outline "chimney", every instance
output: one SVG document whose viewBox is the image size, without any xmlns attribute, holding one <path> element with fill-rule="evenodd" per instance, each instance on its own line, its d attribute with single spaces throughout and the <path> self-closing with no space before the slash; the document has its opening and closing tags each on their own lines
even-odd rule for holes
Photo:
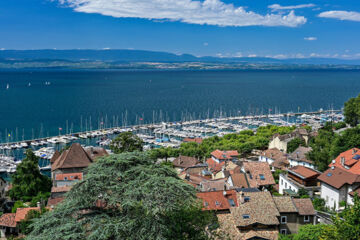
<svg viewBox="0 0 360 240">
<path fill-rule="evenodd" d="M 245 203 L 244 196 L 244 194 L 241 190 L 240 195 L 240 203 L 243 204 Z"/>
<path fill-rule="evenodd" d="M 341 157 L 341 165 L 344 166 L 345 160 L 345 158 L 343 157 Z"/>
<path fill-rule="evenodd" d="M 186 173 L 185 179 L 188 180 L 190 180 L 190 177 L 189 173 Z"/>
<path fill-rule="evenodd" d="M 41 208 L 41 203 L 39 202 L 37 202 L 37 206 L 40 210 Z"/>
<path fill-rule="evenodd" d="M 353 147 L 352 152 L 353 155 L 357 152 L 355 148 L 354 149 Z"/>
<path fill-rule="evenodd" d="M 331 166 L 331 169 L 334 170 L 335 168 L 335 166 Z"/>
</svg>

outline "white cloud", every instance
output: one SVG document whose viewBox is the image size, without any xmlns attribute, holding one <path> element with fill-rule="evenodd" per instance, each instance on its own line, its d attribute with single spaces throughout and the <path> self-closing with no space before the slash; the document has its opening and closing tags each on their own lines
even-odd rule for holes
<svg viewBox="0 0 360 240">
<path fill-rule="evenodd" d="M 208 46 L 209 44 L 206 42 L 203 43 L 204 46 Z"/>
<path fill-rule="evenodd" d="M 141 18 L 155 20 L 162 20 L 179 21 L 192 24 L 203 24 L 221 26 L 278 26 L 295 27 L 306 23 L 307 19 L 302 16 L 296 16 L 293 10 L 286 14 L 270 14 L 262 15 L 252 11 L 248 11 L 243 7 L 236 7 L 232 4 L 225 3 L 220 0 L 206 0 L 202 1 L 196 0 L 57 0 L 61 3 L 73 8 L 76 12 L 95 13 L 120 18 Z"/>
<path fill-rule="evenodd" d="M 324 11 L 326 12 L 322 12 L 317 16 L 324 18 L 330 18 L 342 20 L 356 21 L 360 21 L 360 12 L 350 11 Z"/>
<path fill-rule="evenodd" d="M 304 40 L 309 41 L 313 41 L 317 40 L 317 37 L 304 37 Z"/>
<path fill-rule="evenodd" d="M 296 5 L 286 6 L 282 6 L 278 4 L 273 4 L 268 6 L 268 8 L 272 9 L 272 11 L 287 10 L 299 9 L 304 8 L 309 8 L 317 6 L 314 4 L 304 4 Z"/>
<path fill-rule="evenodd" d="M 249 54 L 248 57 L 250 58 L 257 57 L 257 55 L 255 54 Z"/>
</svg>

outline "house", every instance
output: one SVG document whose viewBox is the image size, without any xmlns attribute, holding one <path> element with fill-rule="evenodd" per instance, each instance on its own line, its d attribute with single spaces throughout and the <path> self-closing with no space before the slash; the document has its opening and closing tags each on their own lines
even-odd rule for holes
<svg viewBox="0 0 360 240">
<path fill-rule="evenodd" d="M 340 154 L 337 158 L 332 161 L 329 165 L 330 168 L 333 167 L 339 168 L 354 174 L 359 174 L 360 176 L 360 149 L 358 148 L 352 148 Z"/>
<path fill-rule="evenodd" d="M 297 233 L 299 229 L 302 225 L 309 224 L 315 224 L 315 219 L 316 213 L 311 201 L 309 198 L 299 199 L 292 198 L 288 196 L 284 196 L 280 197 L 272 197 L 280 214 L 280 218 L 279 232 L 282 234 L 292 234 Z"/>
<path fill-rule="evenodd" d="M 192 174 L 184 172 L 183 172 L 177 176 L 191 185 L 198 189 L 200 188 L 200 186 L 201 182 L 209 180 L 209 179 L 202 176 L 196 174 Z"/>
<path fill-rule="evenodd" d="M 13 234 L 17 234 L 18 232 L 17 226 L 15 220 L 16 213 L 4 213 L 0 218 L 0 236 L 1 238 L 5 238 L 8 236 Z"/>
<path fill-rule="evenodd" d="M 203 203 L 203 210 L 206 210 L 217 211 L 217 213 L 222 212 L 226 212 L 230 213 L 230 208 L 233 207 L 237 207 L 238 205 L 236 191 L 234 190 L 225 190 L 227 191 L 221 190 L 223 191 L 219 191 L 205 192 L 197 193 L 197 198 L 201 199 Z"/>
<path fill-rule="evenodd" d="M 211 158 L 218 163 L 225 161 L 236 161 L 238 159 L 239 155 L 238 151 L 235 150 L 227 151 L 216 150 L 211 153 Z"/>
<path fill-rule="evenodd" d="M 269 149 L 276 148 L 281 151 L 285 153 L 287 152 L 287 146 L 288 142 L 289 142 L 295 138 L 299 138 L 304 140 L 306 144 L 308 144 L 309 138 L 310 136 L 306 129 L 302 128 L 297 128 L 291 133 L 282 135 L 278 134 L 275 134 L 272 138 L 269 144 Z"/>
<path fill-rule="evenodd" d="M 207 172 L 208 166 L 206 163 L 201 163 L 185 168 L 185 170 L 184 171 L 189 174 L 193 174 L 205 176 L 209 174 L 205 173 Z M 209 175 L 211 176 L 212 174 L 210 173 Z"/>
<path fill-rule="evenodd" d="M 340 168 L 333 166 L 319 176 L 318 179 L 321 183 L 321 198 L 325 199 L 325 203 L 327 207 L 337 210 L 339 210 L 340 206 L 340 202 L 344 202 L 352 205 L 352 198 L 351 193 L 353 194 L 360 186 L 360 175 L 355 174 L 348 171 L 343 168 Z"/>
<path fill-rule="evenodd" d="M 241 169 L 243 173 L 246 173 L 247 177 L 247 179 L 251 188 L 263 188 L 271 185 L 275 185 L 275 181 L 271 172 L 269 164 L 265 162 L 244 162 L 242 163 L 242 167 Z"/>
<path fill-rule="evenodd" d="M 179 172 L 183 171 L 186 168 L 191 167 L 199 163 L 198 159 L 194 157 L 184 156 L 181 155 L 178 157 L 172 162 L 175 169 Z"/>
<path fill-rule="evenodd" d="M 288 159 L 290 166 L 290 167 L 299 166 L 297 165 L 303 166 L 314 169 L 315 168 L 313 162 L 306 157 L 306 154 L 310 152 L 313 149 L 309 147 L 307 147 L 299 146 L 294 152 L 288 155 Z"/>
<path fill-rule="evenodd" d="M 68 150 L 63 151 L 60 155 L 56 154 L 58 156 L 55 160 L 54 156 L 51 160 L 52 164 L 51 162 L 52 179 L 56 179 L 56 174 L 82 173 L 97 157 L 105 156 L 108 154 L 105 149 L 99 148 L 89 147 L 85 149 L 78 143 L 74 143 Z"/>
<path fill-rule="evenodd" d="M 272 171 L 275 171 L 275 169 L 286 170 L 289 165 L 287 154 L 281 151 L 276 148 L 272 148 L 264 151 L 259 156 L 259 162 L 265 162 L 269 164 L 272 168 Z"/>
<path fill-rule="evenodd" d="M 3 214 L 0 218 L 0 232 L 1 238 L 5 238 L 8 236 L 13 235 L 17 235 L 19 232 L 19 223 L 26 218 L 26 215 L 32 210 L 40 211 L 40 207 L 30 207 L 28 208 L 17 208 L 16 213 L 7 213 Z"/>
<path fill-rule="evenodd" d="M 199 189 L 201 192 L 216 191 L 225 190 L 230 189 L 230 187 L 227 182 L 226 179 L 218 179 L 214 180 L 206 180 L 201 182 L 199 188 Z"/>
<path fill-rule="evenodd" d="M 278 218 L 280 214 L 271 196 L 270 192 L 238 192 L 237 197 L 238 207 L 230 207 L 230 213 L 217 214 L 218 221 L 220 226 L 220 232 L 226 233 L 225 239 L 263 239 L 274 240 L 278 238 L 279 231 L 278 230 L 279 222 Z"/>
<path fill-rule="evenodd" d="M 54 208 L 58 203 L 62 202 L 65 198 L 65 194 L 70 191 L 72 186 L 70 184 L 70 186 L 52 187 L 51 192 L 51 194 L 49 198 L 48 197 L 47 207 L 52 208 Z"/>
<path fill-rule="evenodd" d="M 296 193 L 302 188 L 308 191 L 309 195 L 312 197 L 314 193 L 319 190 L 317 178 L 321 173 L 313 169 L 302 166 L 296 166 L 287 170 L 287 174 L 280 174 L 279 179 L 279 194 L 289 194 L 291 195 Z"/>
</svg>

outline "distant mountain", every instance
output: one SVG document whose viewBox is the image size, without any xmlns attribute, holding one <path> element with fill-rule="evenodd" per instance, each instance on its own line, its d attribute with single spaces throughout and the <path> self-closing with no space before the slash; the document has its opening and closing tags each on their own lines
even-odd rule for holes
<svg viewBox="0 0 360 240">
<path fill-rule="evenodd" d="M 140 50 L 59 50 L 46 49 L 42 50 L 4 50 L 0 51 L 0 60 L 5 61 L 11 60 L 22 61 L 53 61 L 57 60 L 68 61 L 92 61 L 115 62 L 123 62 L 127 63 L 132 62 L 201 62 L 224 63 L 239 63 L 250 64 L 254 63 L 269 64 L 333 64 L 360 65 L 360 60 L 349 60 L 329 58 L 309 58 L 287 59 L 280 59 L 260 57 L 225 58 L 211 57 L 198 57 L 188 54 L 177 55 L 172 53 Z"/>
</svg>

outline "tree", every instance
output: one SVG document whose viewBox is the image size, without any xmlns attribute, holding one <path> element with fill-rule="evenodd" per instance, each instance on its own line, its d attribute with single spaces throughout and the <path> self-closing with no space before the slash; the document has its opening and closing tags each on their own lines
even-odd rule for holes
<svg viewBox="0 0 360 240">
<path fill-rule="evenodd" d="M 25 235 L 29 234 L 33 229 L 33 226 L 31 225 L 34 221 L 34 220 L 38 218 L 46 212 L 49 211 L 45 208 L 42 208 L 41 211 L 35 210 L 30 210 L 25 217 L 25 219 L 21 220 L 19 226 L 20 233 L 24 234 Z"/>
<path fill-rule="evenodd" d="M 196 199 L 196 193 L 194 188 L 180 179 L 174 169 L 160 164 L 155 164 L 146 152 L 133 152 L 108 156 L 101 159 L 89 166 L 85 179 L 73 186 L 66 199 L 52 211 L 45 214 L 32 225 L 34 230 L 25 238 L 31 240 L 45 240 L 49 239 L 58 240 L 68 239 L 77 240 L 87 239 L 91 240 L 146 239 L 207 239 L 205 228 L 212 219 L 210 213 L 201 210 L 202 206 Z"/>
<path fill-rule="evenodd" d="M 298 190 L 298 194 L 300 198 L 308 198 L 309 197 L 308 193 L 309 194 L 307 190 L 303 188 L 301 188 Z"/>
<path fill-rule="evenodd" d="M 304 140 L 299 138 L 296 138 L 292 139 L 292 140 L 288 142 L 287 147 L 287 153 L 291 153 L 295 151 L 299 146 L 304 146 L 306 145 Z"/>
<path fill-rule="evenodd" d="M 33 197 L 37 196 L 39 193 L 43 193 L 50 192 L 52 183 L 50 179 L 46 176 L 42 175 L 38 167 L 38 159 L 29 148 L 26 152 L 26 156 L 24 160 L 17 166 L 16 171 L 12 176 L 12 188 L 9 192 L 10 197 L 14 200 L 31 201 Z"/>
<path fill-rule="evenodd" d="M 124 132 L 122 133 L 121 133 L 112 141 L 110 145 L 110 149 L 115 153 L 117 154 L 125 152 L 143 151 L 143 143 L 142 139 L 135 135 L 131 132 Z"/>
<path fill-rule="evenodd" d="M 330 225 L 319 224 L 317 225 L 308 224 L 301 227 L 300 228 L 298 234 L 294 234 L 292 239 L 295 240 L 335 240 L 335 230 L 334 226 Z"/>
<path fill-rule="evenodd" d="M 344 106 L 344 110 L 345 122 L 349 124 L 353 127 L 358 125 L 360 121 L 360 95 L 355 98 L 352 98 L 347 101 Z"/>
</svg>

